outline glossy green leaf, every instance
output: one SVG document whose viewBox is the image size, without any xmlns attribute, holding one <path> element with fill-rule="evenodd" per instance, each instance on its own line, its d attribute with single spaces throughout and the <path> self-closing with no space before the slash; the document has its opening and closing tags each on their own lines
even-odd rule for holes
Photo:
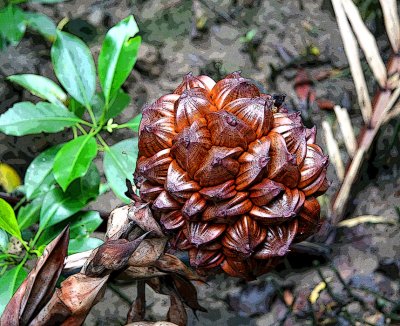
<svg viewBox="0 0 400 326">
<path fill-rule="evenodd" d="M 74 180 L 85 175 L 92 161 L 97 156 L 97 144 L 93 136 L 94 135 L 84 135 L 65 143 L 56 155 L 53 167 L 53 173 L 55 178 L 64 191 L 65 191 L 70 183 Z"/>
<path fill-rule="evenodd" d="M 71 194 L 66 194 L 59 188 L 55 188 L 50 190 L 44 198 L 43 204 L 40 213 L 40 228 L 43 229 L 56 224 L 68 218 L 76 213 L 80 210 L 87 204 L 86 200 L 81 198 L 77 198 Z"/>
<path fill-rule="evenodd" d="M 54 82 L 47 78 L 42 76 L 31 74 L 22 74 L 18 75 L 9 76 L 7 79 L 23 87 L 32 93 L 32 94 L 50 102 L 57 105 L 64 107 L 63 101 L 64 103 L 68 97 L 63 90 Z"/>
<path fill-rule="evenodd" d="M 44 198 L 40 197 L 34 200 L 26 205 L 20 208 L 17 215 L 17 220 L 19 228 L 21 231 L 25 229 L 38 222 L 39 220 L 40 214 L 40 210 L 42 205 L 43 199 Z"/>
<path fill-rule="evenodd" d="M 103 241 L 99 239 L 95 238 L 83 238 L 79 239 L 71 239 L 69 243 L 68 251 L 68 255 L 72 255 L 73 254 L 78 253 L 97 248 L 98 247 L 103 244 Z"/>
<path fill-rule="evenodd" d="M 92 98 L 95 92 L 96 82 L 96 78 L 94 62 L 90 50 L 84 42 L 75 36 L 65 32 L 57 31 L 57 37 L 51 49 L 51 57 L 55 72 L 56 75 L 59 81 L 72 97 L 85 106 L 89 105 Z"/>
<path fill-rule="evenodd" d="M 33 30 L 39 33 L 49 40 L 54 42 L 56 35 L 56 26 L 52 19 L 46 15 L 41 13 L 28 12 L 24 12 L 25 16 L 28 27 Z"/>
<path fill-rule="evenodd" d="M 8 247 L 9 239 L 7 232 L 6 232 L 2 229 L 0 229 L 0 252 L 6 252 Z"/>
<path fill-rule="evenodd" d="M 127 108 L 131 101 L 131 97 L 121 89 L 119 89 L 111 100 L 109 104 L 109 108 L 105 114 L 104 119 L 106 121 L 117 116 L 126 108 Z M 92 105 L 95 116 L 97 120 L 102 116 L 105 105 L 103 94 L 95 94 L 92 100 Z"/>
<path fill-rule="evenodd" d="M 140 36 L 133 37 L 138 33 L 139 30 L 133 16 L 129 16 L 108 31 L 105 38 L 99 55 L 98 64 L 98 73 L 104 96 L 108 104 L 110 100 L 125 81 L 129 75 L 136 61 L 141 40 Z"/>
<path fill-rule="evenodd" d="M 59 106 L 50 103 L 40 102 L 35 105 L 30 102 L 18 102 L 12 107 L 0 116 L 0 131 L 9 135 L 19 136 L 44 132 L 54 133 L 63 130 L 64 128 L 72 126 L 81 120 L 72 113 Z"/>
<path fill-rule="evenodd" d="M 120 199 L 126 203 L 129 203 L 129 198 L 123 194 L 127 191 L 126 184 L 126 179 L 129 179 L 132 183 L 133 173 L 135 169 L 138 152 L 138 146 L 137 139 L 137 138 L 124 140 L 110 147 L 105 153 L 103 163 L 104 170 L 108 183 L 113 191 Z"/>
<path fill-rule="evenodd" d="M 65 220 L 64 221 L 46 229 L 42 234 L 39 239 L 37 243 L 38 247 L 45 245 L 52 241 L 64 228 L 68 223 L 70 226 L 70 239 L 77 239 L 87 237 L 92 233 L 99 227 L 102 222 L 102 220 L 98 212 L 92 211 L 88 211 L 86 212 L 80 212 Z"/>
<path fill-rule="evenodd" d="M 129 128 L 136 132 L 140 131 L 139 130 L 140 123 L 142 118 L 142 114 L 140 114 L 136 116 L 136 117 L 129 121 L 123 124 L 125 125 Z"/>
<path fill-rule="evenodd" d="M 73 181 L 69 186 L 66 192 L 67 195 L 78 197 L 82 200 L 86 201 L 93 200 L 99 195 L 100 191 L 100 175 L 96 165 L 92 162 L 89 167 L 87 172 L 84 176 Z"/>
<path fill-rule="evenodd" d="M 21 239 L 21 233 L 18 227 L 18 225 L 14 211 L 10 205 L 4 200 L 0 198 L 0 228 L 19 239 Z"/>
<path fill-rule="evenodd" d="M 26 28 L 25 18 L 23 11 L 16 6 L 8 5 L 0 10 L 0 32 L 7 41 L 12 45 L 17 45 L 20 41 L 24 35 Z"/>
<path fill-rule="evenodd" d="M 0 277 L 0 316 L 1 316 L 6 306 L 16 291 L 25 279 L 28 274 L 21 265 L 19 265 L 7 271 L 4 275 Z"/>
<path fill-rule="evenodd" d="M 76 115 L 77 117 L 82 118 L 84 113 L 86 109 L 85 107 L 73 98 L 70 98 L 68 105 L 68 109 Z"/>
<path fill-rule="evenodd" d="M 24 180 L 25 192 L 28 200 L 30 200 L 35 196 L 48 191 L 54 186 L 55 180 L 52 171 L 54 163 L 55 158 L 57 153 L 60 149 L 62 145 L 57 145 L 46 150 L 40 154 L 32 161 L 27 170 L 25 176 Z"/>
<path fill-rule="evenodd" d="M 114 98 L 110 101 L 109 107 L 106 113 L 105 118 L 106 122 L 109 119 L 116 117 L 126 108 L 128 107 L 131 101 L 131 97 L 126 93 L 123 90 L 119 89 L 116 94 Z"/>
</svg>

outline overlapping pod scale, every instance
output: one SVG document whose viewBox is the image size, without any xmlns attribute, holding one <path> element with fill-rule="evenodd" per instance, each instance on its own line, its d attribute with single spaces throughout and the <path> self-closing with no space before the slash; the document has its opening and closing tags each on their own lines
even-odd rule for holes
<svg viewBox="0 0 400 326">
<path fill-rule="evenodd" d="M 296 234 L 298 226 L 297 220 L 293 220 L 293 221 L 287 224 L 278 225 L 269 227 L 267 231 L 267 236 L 265 240 L 258 251 L 254 254 L 254 258 L 259 259 L 267 259 L 278 256 L 284 256 L 289 250 L 289 248 Z"/>
<path fill-rule="evenodd" d="M 235 182 L 234 180 L 230 180 L 216 186 L 209 187 L 205 187 L 200 190 L 200 194 L 205 198 L 214 202 L 218 202 L 220 201 L 229 199 L 233 197 L 237 194 L 237 192 L 235 188 Z"/>
<path fill-rule="evenodd" d="M 185 220 L 180 210 L 174 210 L 176 211 L 166 212 L 162 213 L 161 216 L 160 221 L 164 228 L 168 230 L 170 230 L 177 229 L 181 227 L 185 224 Z"/>
<path fill-rule="evenodd" d="M 190 179 L 188 175 L 178 164 L 174 159 L 170 165 L 168 170 L 167 179 L 165 185 L 166 190 L 176 199 L 188 199 L 191 197 L 192 193 L 200 190 L 200 187 L 198 183 Z"/>
<path fill-rule="evenodd" d="M 301 189 L 306 187 L 313 183 L 322 173 L 323 175 L 323 170 L 328 166 L 329 162 L 328 157 L 323 154 L 322 149 L 318 145 L 314 144 L 309 144 L 311 145 L 307 145 L 307 155 L 302 166 L 300 171 L 301 175 L 300 181 L 298 187 Z"/>
<path fill-rule="evenodd" d="M 215 85 L 216 84 L 214 80 L 207 76 L 202 75 L 200 76 L 194 76 L 191 72 L 186 75 L 185 75 L 181 84 L 175 89 L 174 94 L 176 94 L 180 95 L 186 90 L 194 88 L 199 88 L 197 87 L 203 88 L 209 92 L 210 92 Z"/>
<path fill-rule="evenodd" d="M 153 209 L 160 211 L 167 211 L 180 209 L 183 205 L 176 200 L 166 191 L 162 191 L 158 197 L 157 197 L 153 203 Z"/>
<path fill-rule="evenodd" d="M 306 140 L 307 144 L 314 144 L 316 140 L 316 128 L 314 125 L 312 128 L 308 129 L 306 129 Z"/>
<path fill-rule="evenodd" d="M 259 97 L 260 93 L 257 87 L 248 79 L 244 78 L 240 76 L 240 72 L 235 72 L 228 75 L 223 79 L 217 82 L 213 88 L 211 92 L 211 96 L 214 102 L 218 109 L 220 109 L 230 102 L 240 98 Z"/>
<path fill-rule="evenodd" d="M 225 257 L 227 258 L 222 262 L 221 267 L 224 272 L 231 276 L 241 278 L 248 280 L 252 280 L 255 278 L 252 272 L 251 263 L 251 262 L 245 260 L 243 261 L 235 260 L 229 257 Z"/>
<path fill-rule="evenodd" d="M 214 146 L 213 145 L 203 160 L 197 172 L 195 173 L 194 178 L 203 187 L 214 186 L 235 178 L 239 171 L 240 165 L 236 159 L 242 154 L 243 150 L 239 147 L 233 148 Z"/>
<path fill-rule="evenodd" d="M 226 256 L 235 257 L 238 259 L 246 259 L 251 256 L 253 252 L 258 245 L 263 242 L 265 238 L 267 233 L 265 228 L 261 228 L 256 221 L 252 219 L 246 215 L 244 215 L 239 219 L 232 225 L 228 227 L 222 240 L 222 244 L 224 247 L 224 252 Z"/>
<path fill-rule="evenodd" d="M 140 187 L 140 194 L 141 198 L 147 202 L 148 202 L 152 203 L 159 195 L 164 189 L 164 188 L 156 184 L 154 184 L 148 181 L 145 181 Z"/>
<path fill-rule="evenodd" d="M 303 207 L 299 213 L 297 218 L 298 224 L 298 228 L 296 236 L 294 241 L 301 241 L 307 238 L 316 232 L 319 226 L 320 216 L 320 206 L 316 198 L 312 197 L 308 197 L 305 201 Z"/>
<path fill-rule="evenodd" d="M 176 132 L 182 131 L 185 127 L 189 127 L 193 123 L 198 120 L 204 117 L 209 113 L 218 110 L 211 103 L 211 99 L 207 91 L 203 88 L 194 88 L 185 90 L 179 98 L 175 103 L 175 128 Z"/>
<path fill-rule="evenodd" d="M 168 94 L 161 97 L 156 101 L 150 105 L 146 106 L 143 110 L 142 115 L 142 119 L 148 119 L 153 122 L 161 118 L 166 117 L 174 118 L 175 114 L 174 109 L 174 105 L 180 95 L 174 94 Z"/>
<path fill-rule="evenodd" d="M 296 187 L 300 179 L 300 172 L 298 167 L 296 164 L 296 156 L 288 152 L 284 138 L 278 133 L 271 131 L 268 136 L 270 143 L 270 153 L 269 151 L 270 160 L 268 166 L 268 178 L 272 179 L 277 182 L 281 183 L 290 188 Z"/>
<path fill-rule="evenodd" d="M 305 196 L 303 192 L 295 189 L 286 188 L 282 196 L 273 201 L 267 206 L 253 206 L 252 210 L 250 211 L 249 215 L 258 221 L 262 224 L 266 225 L 277 224 L 288 221 L 294 218 L 297 214 L 303 205 L 305 200 Z"/>
<path fill-rule="evenodd" d="M 244 149 L 247 149 L 248 144 L 252 142 L 256 139 L 256 135 L 252 128 L 248 126 L 245 122 L 240 119 L 233 114 L 225 111 L 224 110 L 220 111 L 211 113 L 206 116 L 208 123 L 208 129 L 210 130 L 212 143 L 217 146 L 227 147 L 232 148 L 236 147 L 240 147 Z"/>
<path fill-rule="evenodd" d="M 140 133 L 138 148 L 139 146 L 139 152 L 147 157 L 149 157 L 164 149 L 169 149 L 172 145 L 172 141 L 176 134 L 174 124 L 174 119 L 171 117 L 165 117 L 155 121 L 154 123 L 149 123 L 142 119 L 140 126 L 139 135 Z"/>
<path fill-rule="evenodd" d="M 266 178 L 249 189 L 250 195 L 249 193 L 249 198 L 255 205 L 259 206 L 263 206 L 268 204 L 275 198 L 285 191 L 285 187 L 281 184 L 273 181 Z"/>
<path fill-rule="evenodd" d="M 191 126 L 182 130 L 174 140 L 174 143 L 171 149 L 171 154 L 183 169 L 188 172 L 189 176 L 193 178 L 195 173 L 206 156 L 207 156 L 208 152 L 212 145 L 210 132 L 207 128 L 207 123 L 205 119 L 200 119 L 194 122 Z"/>
<path fill-rule="evenodd" d="M 289 153 L 296 155 L 296 164 L 301 165 L 305 158 L 307 149 L 306 138 L 306 129 L 301 121 L 300 112 L 292 114 L 280 113 L 274 114 L 274 118 L 273 127 L 272 131 L 276 132 L 282 135 L 285 141 Z"/>
<path fill-rule="evenodd" d="M 253 206 L 251 202 L 248 198 L 248 193 L 244 192 L 237 192 L 236 196 L 226 201 L 219 202 L 213 205 L 209 205 L 203 213 L 202 217 L 203 221 L 217 223 L 231 223 L 235 221 L 235 217 L 239 217 L 239 216 L 247 213 L 251 210 Z"/>
<path fill-rule="evenodd" d="M 209 224 L 201 222 L 190 222 L 187 229 L 188 233 L 187 237 L 190 243 L 196 247 L 210 242 L 215 240 L 224 232 L 226 228 L 226 224 Z"/>
<path fill-rule="evenodd" d="M 186 227 L 183 228 L 173 235 L 169 242 L 169 243 L 173 249 L 178 250 L 184 250 L 183 251 L 192 249 L 194 247 L 190 242 L 187 237 L 185 233 L 186 229 Z"/>
<path fill-rule="evenodd" d="M 256 98 L 240 98 L 236 100 L 229 103 L 223 107 L 223 111 L 224 110 L 235 115 L 253 129 L 255 133 L 257 138 L 261 138 L 262 136 L 267 135 L 272 125 L 273 119 L 273 115 L 272 110 L 273 102 L 264 98 L 260 97 Z"/>
<path fill-rule="evenodd" d="M 185 218 L 189 220 L 193 220 L 197 218 L 200 213 L 206 208 L 206 200 L 202 197 L 200 193 L 196 192 L 197 193 L 193 193 L 191 197 L 187 200 L 182 209 L 182 214 Z"/>
<path fill-rule="evenodd" d="M 197 269 L 199 268 L 204 269 L 209 269 L 218 267 L 223 261 L 224 259 L 224 255 L 218 250 L 206 250 L 197 248 L 193 248 L 188 251 L 190 252 L 189 253 L 190 265 Z"/>
<path fill-rule="evenodd" d="M 329 183 L 327 179 L 326 180 L 327 167 L 324 167 L 318 177 L 311 183 L 305 187 L 301 189 L 307 197 L 308 196 L 312 196 L 310 195 L 318 196 L 322 194 L 326 191 L 329 186 Z"/>
<path fill-rule="evenodd" d="M 238 175 L 236 179 L 236 190 L 242 190 L 246 188 L 255 182 L 261 180 L 265 174 L 268 163 L 270 159 L 269 156 L 270 141 L 267 137 L 263 137 L 251 143 L 247 151 L 240 156 L 238 161 L 241 165 Z"/>
<path fill-rule="evenodd" d="M 167 177 L 167 173 L 172 160 L 170 156 L 170 149 L 166 149 L 156 153 L 156 154 L 148 158 L 142 157 L 137 161 L 137 165 L 136 169 L 138 173 L 150 181 L 157 184 L 164 185 Z"/>
</svg>

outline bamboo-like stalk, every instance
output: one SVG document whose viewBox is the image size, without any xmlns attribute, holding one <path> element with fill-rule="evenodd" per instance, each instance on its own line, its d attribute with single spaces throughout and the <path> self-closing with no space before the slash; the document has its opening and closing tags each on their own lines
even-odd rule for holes
<svg viewBox="0 0 400 326">
<path fill-rule="evenodd" d="M 387 80 L 387 75 L 386 68 L 382 59 L 375 39 L 372 33 L 368 29 L 365 25 L 358 10 L 356 6 L 352 0 L 342 0 L 343 7 L 348 19 L 357 38 L 359 44 L 364 53 L 366 59 L 380 87 L 384 88 L 386 84 Z"/>
<path fill-rule="evenodd" d="M 349 62 L 351 72 L 356 89 L 359 104 L 363 118 L 365 123 L 368 124 L 371 118 L 372 112 L 372 106 L 361 64 L 357 42 L 346 16 L 341 0 L 332 0 L 332 4 L 336 15 L 338 25 L 344 45 L 345 52 Z"/>
<path fill-rule="evenodd" d="M 398 13 L 396 0 L 379 0 L 382 8 L 384 19 L 386 30 L 394 53 L 400 53 L 400 25 Z"/>
<path fill-rule="evenodd" d="M 350 118 L 346 109 L 336 105 L 334 108 L 335 113 L 338 121 L 339 126 L 341 130 L 346 148 L 348 153 L 351 158 L 353 158 L 356 152 L 357 148 L 357 143 L 352 124 Z"/>
<path fill-rule="evenodd" d="M 337 142 L 334 137 L 333 134 L 331 127 L 327 121 L 323 121 L 322 126 L 324 131 L 325 141 L 330 159 L 334 166 L 336 171 L 336 173 L 340 181 L 343 181 L 345 173 L 344 165 L 340 155 L 340 151 Z"/>
</svg>

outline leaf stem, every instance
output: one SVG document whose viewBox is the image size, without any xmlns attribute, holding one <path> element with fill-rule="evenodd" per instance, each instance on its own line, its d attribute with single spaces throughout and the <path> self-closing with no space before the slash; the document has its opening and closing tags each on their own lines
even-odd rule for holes
<svg viewBox="0 0 400 326">
<path fill-rule="evenodd" d="M 97 122 L 94 115 L 93 111 L 89 103 L 88 105 L 87 103 L 86 108 L 89 114 L 91 119 L 94 126 L 95 127 L 97 127 Z"/>
<path fill-rule="evenodd" d="M 76 126 L 72 126 L 72 130 L 74 139 L 77 138 L 78 134 L 77 136 L 77 127 Z"/>
<path fill-rule="evenodd" d="M 25 195 L 24 197 L 22 197 L 14 207 L 14 209 L 13 207 L 14 211 L 16 211 L 25 203 L 27 199 Z"/>
<path fill-rule="evenodd" d="M 99 141 L 104 148 L 105 151 L 109 151 L 109 147 L 102 137 L 101 136 L 97 134 L 96 136 Z"/>
<path fill-rule="evenodd" d="M 76 126 L 80 131 L 83 135 L 87 135 L 87 133 L 85 129 L 78 123 Z"/>
</svg>

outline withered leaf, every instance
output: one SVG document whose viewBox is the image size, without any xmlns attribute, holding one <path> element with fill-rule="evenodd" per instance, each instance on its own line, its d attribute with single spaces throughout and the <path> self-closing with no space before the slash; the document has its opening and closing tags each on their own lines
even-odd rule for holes
<svg viewBox="0 0 400 326">
<path fill-rule="evenodd" d="M 171 294 L 173 295 L 170 295 L 170 307 L 168 311 L 167 318 L 168 321 L 172 322 L 177 325 L 182 326 L 186 326 L 187 324 L 187 314 L 183 303 L 179 296 L 175 294 Z"/>
<path fill-rule="evenodd" d="M 64 260 L 67 254 L 68 243 L 69 239 L 69 227 L 67 226 L 45 249 L 43 254 L 38 260 L 35 266 L 29 274 L 27 278 L 16 292 L 6 307 L 4 312 L 0 320 L 0 325 L 26 325 L 37 315 L 53 294 L 56 284 L 64 265 Z"/>
<path fill-rule="evenodd" d="M 137 202 L 129 208 L 128 216 L 130 220 L 135 222 L 143 231 L 150 232 L 154 235 L 159 237 L 163 237 L 164 235 L 159 225 L 156 220 L 155 220 L 148 204 L 141 203 Z"/>
<path fill-rule="evenodd" d="M 128 212 L 130 207 L 131 206 L 127 205 L 122 207 L 117 208 L 112 211 L 108 219 L 106 237 L 106 239 L 111 240 L 116 240 L 120 238 L 124 238 L 127 235 L 134 225 L 134 223 L 128 218 Z"/>
<path fill-rule="evenodd" d="M 85 268 L 85 274 L 89 276 L 98 276 L 102 274 L 107 270 L 117 270 L 122 268 L 126 266 L 128 262 L 130 257 L 140 244 L 148 235 L 151 232 L 148 232 L 133 241 L 129 241 L 125 239 L 111 240 L 106 242 L 97 249 L 93 257 L 90 261 Z"/>
</svg>

